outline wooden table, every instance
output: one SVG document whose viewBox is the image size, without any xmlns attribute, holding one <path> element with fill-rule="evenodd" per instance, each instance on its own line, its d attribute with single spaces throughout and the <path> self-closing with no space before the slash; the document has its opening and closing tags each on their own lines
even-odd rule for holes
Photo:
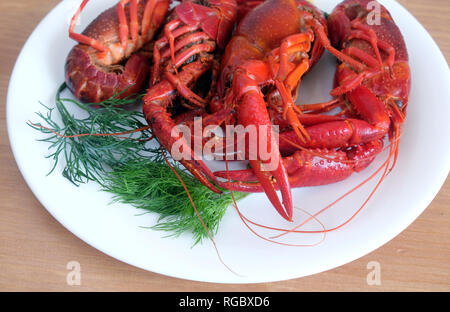
<svg viewBox="0 0 450 312">
<path fill-rule="evenodd" d="M 58 0 L 2 0 L 0 4 L 0 85 L 1 91 L 0 120 L 0 156 L 1 160 L 0 175 L 0 290 L 19 291 L 336 291 L 450 291 L 450 178 L 445 184 L 439 194 L 425 212 L 407 229 L 392 241 L 366 256 L 336 269 L 312 276 L 283 282 L 249 285 L 229 285 L 201 283 L 171 278 L 132 267 L 102 253 L 78 239 L 48 214 L 36 199 L 22 178 L 11 153 L 5 126 L 5 116 L 6 94 L 9 77 L 17 56 L 24 42 L 40 20 L 57 4 Z M 450 60 L 450 3 L 446 0 L 399 0 L 403 5 L 419 19 L 436 40 L 448 60 Z M 69 286 L 66 281 L 67 271 L 66 264 L 74 259 L 81 264 L 82 281 L 80 286 Z M 381 285 L 369 286 L 365 280 L 369 271 L 366 266 L 372 261 L 380 262 L 381 269 Z"/>
</svg>

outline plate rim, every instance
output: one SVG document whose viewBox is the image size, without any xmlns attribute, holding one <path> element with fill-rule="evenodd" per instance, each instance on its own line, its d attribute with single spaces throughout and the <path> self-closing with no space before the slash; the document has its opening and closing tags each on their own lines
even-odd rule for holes
<svg viewBox="0 0 450 312">
<path fill-rule="evenodd" d="M 105 254 L 129 265 L 131 265 L 140 269 L 171 277 L 194 281 L 220 284 L 227 283 L 231 283 L 228 281 L 218 281 L 213 279 L 209 280 L 189 278 L 173 275 L 165 270 L 154 269 L 150 270 L 139 265 L 128 259 L 124 259 L 124 256 L 118 255 L 110 250 L 107 251 L 71 226 L 66 221 L 56 217 L 54 210 L 47 207 L 49 205 L 44 205 L 45 200 L 39 195 L 39 192 L 31 182 L 30 178 L 27 173 L 23 170 L 23 165 L 17 161 L 17 147 L 13 141 L 11 135 L 13 126 L 10 123 L 11 118 L 8 117 L 10 113 L 10 105 L 12 96 L 10 90 L 12 85 L 17 78 L 17 65 L 23 57 L 24 52 L 29 44 L 31 38 L 35 36 L 39 30 L 53 12 L 63 5 L 64 0 L 52 8 L 38 24 L 29 36 L 20 51 L 16 60 L 10 76 L 6 100 L 6 114 L 7 130 L 9 142 L 16 164 L 27 185 L 43 207 L 62 225 L 75 236 L 91 246 Z M 366 250 L 357 252 L 362 255 L 356 258 L 352 256 L 350 261 L 344 260 L 330 268 L 316 272 L 301 276 L 294 276 L 287 278 L 283 278 L 276 280 L 267 280 L 263 279 L 256 281 L 231 282 L 233 284 L 248 284 L 283 281 L 299 278 L 316 274 L 331 270 L 356 260 L 382 247 L 408 228 L 428 207 L 436 196 L 440 191 L 447 178 L 450 168 L 450 150 L 447 150 L 447 161 L 445 170 L 442 170 L 440 177 L 436 178 L 438 187 L 427 193 L 427 197 L 423 196 L 422 203 L 423 209 L 417 210 L 416 216 L 410 220 L 404 220 L 401 226 L 397 226 L 395 235 L 390 234 L 391 237 L 374 249 L 371 247 Z M 448 64 L 442 52 L 434 39 L 424 26 L 419 22 L 415 16 L 399 3 L 395 1 L 390 1 L 400 8 L 411 17 L 412 17 L 433 44 L 433 48 L 440 54 L 441 62 Z M 446 79 L 450 82 L 450 73 L 447 71 Z"/>
</svg>

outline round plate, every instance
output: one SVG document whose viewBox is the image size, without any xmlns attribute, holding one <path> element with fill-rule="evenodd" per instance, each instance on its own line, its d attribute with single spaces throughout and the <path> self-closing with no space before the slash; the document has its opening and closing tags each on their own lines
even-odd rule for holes
<svg viewBox="0 0 450 312">
<path fill-rule="evenodd" d="M 231 273 L 219 260 L 211 242 L 207 240 L 192 249 L 192 237 L 187 234 L 177 238 L 164 238 L 165 233 L 142 228 L 155 224 L 158 216 L 150 214 L 138 216 L 139 211 L 130 205 L 110 204 L 111 194 L 98 192 L 99 186 L 93 183 L 76 187 L 59 174 L 46 175 L 53 163 L 43 156 L 48 154 L 48 144 L 36 140 L 44 137 L 26 125 L 26 121 L 39 121 L 34 112 L 43 111 L 39 101 L 52 106 L 57 88 L 64 81 L 64 60 L 74 43 L 67 35 L 68 22 L 77 4 L 71 1 L 63 1 L 49 13 L 30 36 L 19 56 L 11 78 L 7 100 L 7 125 L 12 149 L 19 168 L 30 188 L 45 208 L 70 231 L 84 241 L 105 253 L 124 262 L 151 271 L 174 277 L 199 281 L 226 283 L 244 283 L 267 282 L 296 278 L 317 273 L 337 267 L 363 256 L 391 240 L 413 222 L 431 202 L 446 179 L 450 166 L 450 105 L 450 81 L 448 65 L 434 41 L 417 20 L 395 1 L 381 1 L 391 13 L 402 31 L 409 50 L 412 81 L 408 118 L 401 140 L 397 165 L 362 211 L 347 225 L 324 236 L 320 234 L 288 234 L 282 240 L 297 244 L 316 245 L 312 247 L 289 247 L 277 245 L 261 239 L 248 230 L 232 207 L 226 213 L 215 240 L 224 262 L 238 274 Z M 387 158 L 386 151 L 366 170 L 340 183 L 321 187 L 296 189 L 293 193 L 295 206 L 313 214 L 372 174 Z M 312 102 L 328 100 L 336 61 L 331 56 L 326 55 L 307 77 L 302 87 L 301 101 Z M 362 205 L 379 179 L 373 180 L 318 217 L 326 228 L 331 228 L 347 220 Z M 275 226 L 292 226 L 281 219 L 263 194 L 253 194 L 238 203 L 240 210 L 248 217 L 258 222 Z M 118 1 L 89 2 L 77 29 L 82 29 L 100 12 Z M 330 12 L 339 1 L 324 0 L 315 2 L 320 9 Z M 301 222 L 307 216 L 300 210 L 296 210 L 295 223 Z M 318 220 L 308 223 L 308 229 L 322 229 Z M 269 237 L 276 234 L 253 228 L 260 233 Z"/>
</svg>

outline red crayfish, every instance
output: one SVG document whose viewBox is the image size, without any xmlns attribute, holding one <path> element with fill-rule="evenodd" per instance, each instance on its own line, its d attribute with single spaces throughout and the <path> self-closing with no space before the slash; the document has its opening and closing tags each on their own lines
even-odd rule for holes
<svg viewBox="0 0 450 312">
<path fill-rule="evenodd" d="M 140 53 L 144 46 L 150 43 L 163 21 L 169 8 L 170 0 L 122 0 L 115 6 L 103 12 L 80 34 L 74 32 L 77 19 L 89 0 L 84 0 L 72 19 L 69 30 L 69 37 L 80 43 L 72 49 L 67 58 L 65 68 L 66 83 L 75 96 L 85 102 L 100 102 L 118 94 L 122 98 L 138 92 L 144 88 L 150 69 L 148 58 L 144 53 Z"/>
<path fill-rule="evenodd" d="M 250 51 L 262 51 L 254 47 L 255 42 L 262 42 L 261 46 L 270 46 L 267 38 L 274 39 L 274 29 L 287 31 L 287 20 L 297 23 L 298 17 L 288 19 L 286 5 L 302 7 L 307 5 L 301 1 L 266 1 L 245 17 L 238 29 L 237 36 L 242 29 L 252 29 L 252 17 L 256 22 L 265 19 L 264 25 L 273 25 L 274 21 L 281 21 L 282 27 L 270 27 L 271 34 L 254 37 L 256 32 L 250 31 L 243 36 L 250 36 L 250 47 L 240 51 L 243 44 L 237 45 L 235 61 L 239 64 L 245 57 L 252 60 L 246 64 L 245 73 L 254 77 L 264 77 L 257 82 L 259 86 L 270 83 L 277 86 L 277 98 L 280 104 L 272 102 L 274 97 L 269 94 L 267 104 L 261 94 L 255 96 L 259 104 L 258 108 L 243 99 L 238 109 L 254 119 L 255 111 L 264 112 L 264 117 L 258 117 L 250 122 L 269 122 L 266 110 L 267 106 L 273 111 L 272 122 L 278 123 L 281 127 L 279 152 L 286 157 L 275 173 L 266 173 L 264 178 L 258 171 L 258 165 L 252 165 L 253 170 L 244 170 L 232 172 L 217 172 L 217 177 L 230 178 L 235 181 L 221 185 L 230 189 L 251 192 L 265 191 L 281 215 L 288 218 L 292 217 L 290 187 L 312 186 L 328 184 L 345 179 L 354 172 L 365 169 L 383 148 L 382 139 L 388 134 L 393 145 L 392 152 L 397 155 L 401 125 L 405 118 L 410 86 L 410 75 L 407 50 L 402 36 L 387 10 L 380 5 L 380 25 L 369 25 L 369 0 L 346 0 L 335 8 L 328 20 L 329 31 L 334 48 L 330 47 L 325 34 L 326 28 L 319 25 L 320 19 L 314 19 L 312 30 L 321 44 L 339 59 L 335 79 L 336 85 L 330 94 L 336 98 L 328 103 L 295 107 L 289 93 L 283 96 L 284 89 L 294 90 L 303 75 L 314 60 L 314 52 L 310 62 L 305 56 L 303 68 L 296 64 L 294 47 L 286 56 L 284 70 L 280 59 L 280 67 L 273 70 L 280 77 L 286 78 L 283 85 L 278 86 L 278 82 L 266 67 L 270 66 L 270 54 L 266 56 L 265 66 L 254 62 L 262 57 L 248 57 Z M 289 36 L 300 36 L 289 32 L 278 39 L 279 49 L 288 51 Z M 281 189 L 286 211 L 281 210 L 273 189 Z M 317 114 L 338 106 L 343 109 L 334 116 Z M 247 94 L 256 90 L 247 87 L 256 80 L 249 79 L 240 87 L 250 90 Z M 239 79 L 234 73 L 234 83 Z M 269 12 L 266 16 L 258 11 Z M 242 99 L 243 93 L 237 93 Z M 247 105 L 251 109 L 245 112 Z M 279 16 L 276 8 L 280 8 Z M 301 112 L 308 111 L 308 115 Z"/>
<path fill-rule="evenodd" d="M 256 141 L 265 136 L 269 157 L 263 157 L 259 148 L 255 152 L 249 149 L 247 137 L 244 151 L 251 168 L 245 170 L 212 172 L 192 148 L 189 139 L 182 140 L 182 149 L 190 157 L 178 159 L 196 178 L 213 191 L 220 192 L 216 185 L 231 190 L 250 192 L 264 192 L 281 216 L 291 222 L 293 215 L 291 187 L 314 186 L 338 182 L 367 167 L 383 149 L 383 139 L 388 135 L 391 145 L 389 159 L 398 152 L 401 125 L 405 119 L 410 87 L 410 74 L 407 49 L 400 31 L 387 10 L 376 2 L 380 10 L 376 24 L 371 19 L 370 0 L 345 0 L 334 9 L 327 21 L 322 12 L 305 0 L 236 1 L 232 0 L 185 0 L 167 14 L 170 1 L 121 1 L 116 7 L 102 13 L 81 35 L 73 33 L 74 23 L 85 4 L 85 0 L 70 26 L 70 37 L 80 42 L 69 55 L 66 66 L 67 83 L 76 96 L 87 101 L 97 102 L 125 89 L 124 96 L 142 90 L 144 82 L 149 75 L 149 87 L 143 100 L 143 111 L 153 133 L 168 152 L 180 138 L 172 134 L 180 122 L 189 124 L 193 117 L 202 115 L 207 124 L 257 126 Z M 330 93 L 334 99 L 326 103 L 296 105 L 295 101 L 301 94 L 299 87 L 304 76 L 321 57 L 325 48 L 338 59 L 334 88 Z M 143 54 L 139 52 L 148 42 L 153 46 Z M 159 37 L 152 43 L 153 36 L 161 26 Z M 277 196 L 276 190 L 281 190 L 281 200 Z M 267 169 L 269 163 L 276 163 L 273 168 Z M 274 132 L 273 125 L 278 127 L 279 133 Z M 149 53 L 153 69 L 149 68 Z M 120 65 L 126 59 L 125 68 Z"/>
</svg>

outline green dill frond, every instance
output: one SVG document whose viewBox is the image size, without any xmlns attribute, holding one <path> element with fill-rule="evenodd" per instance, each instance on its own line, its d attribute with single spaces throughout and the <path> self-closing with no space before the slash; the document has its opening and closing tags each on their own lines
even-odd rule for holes
<svg viewBox="0 0 450 312">
<path fill-rule="evenodd" d="M 61 157 L 64 161 L 63 176 L 76 185 L 90 181 L 102 183 L 103 177 L 115 164 L 141 158 L 154 151 L 148 148 L 146 143 L 151 139 L 151 131 L 147 129 L 142 131 L 134 131 L 132 130 L 148 128 L 142 113 L 126 109 L 124 106 L 136 102 L 134 98 L 119 99 L 113 98 L 95 105 L 84 104 L 72 99 L 61 98 L 61 94 L 66 87 L 64 83 L 57 92 L 55 108 L 50 108 L 42 104 L 47 111 L 45 114 L 38 112 L 37 114 L 44 123 L 27 123 L 33 128 L 50 136 L 40 140 L 50 144 L 49 148 L 52 152 L 47 157 L 53 159 L 54 165 L 49 174 L 54 171 Z M 79 107 L 87 116 L 81 118 L 75 116 L 68 110 L 72 107 Z M 55 110 L 59 115 L 60 123 L 55 122 Z"/>
<path fill-rule="evenodd" d="M 66 87 L 64 83 L 58 90 L 56 97 L 56 106 L 51 108 L 41 103 L 46 113 L 37 112 L 37 116 L 41 119 L 41 123 L 28 122 L 29 126 L 48 136 L 39 140 L 49 144 L 49 153 L 46 157 L 52 159 L 54 164 L 48 175 L 62 166 L 62 175 L 75 185 L 92 181 L 99 183 L 103 190 L 113 194 L 114 201 L 129 204 L 145 211 L 160 214 L 159 221 L 152 229 L 170 232 L 168 236 L 178 236 L 186 232 L 192 232 L 195 245 L 209 234 L 200 221 L 182 185 L 172 170 L 166 163 L 159 146 L 151 146 L 152 135 L 142 113 L 127 109 L 126 106 L 137 102 L 135 97 L 120 99 L 115 96 L 108 100 L 97 104 L 84 104 L 72 99 L 60 97 Z M 175 165 L 177 171 L 188 189 L 202 219 L 212 235 L 216 234 L 220 222 L 226 210 L 233 202 L 229 193 L 219 194 L 213 193 L 192 176 Z M 81 110 L 83 117 L 78 117 L 73 114 L 74 108 Z M 241 193 L 234 193 L 237 200 L 246 196 Z"/>
<path fill-rule="evenodd" d="M 203 239 L 208 237 L 208 233 L 199 219 L 181 183 L 168 165 L 149 160 L 145 161 L 133 161 L 125 163 L 117 167 L 107 175 L 104 186 L 106 191 L 114 194 L 114 201 L 129 204 L 148 212 L 158 213 L 160 216 L 157 224 L 151 228 L 169 232 L 169 236 L 178 236 L 186 232 L 193 232 L 194 245 L 198 243 Z M 234 203 L 229 193 L 219 194 L 212 192 L 200 183 L 191 175 L 179 169 L 175 168 L 185 184 L 204 223 L 213 235 L 217 232 L 220 222 L 228 207 Z M 240 193 L 234 193 L 236 200 L 243 198 L 246 194 Z"/>
</svg>

